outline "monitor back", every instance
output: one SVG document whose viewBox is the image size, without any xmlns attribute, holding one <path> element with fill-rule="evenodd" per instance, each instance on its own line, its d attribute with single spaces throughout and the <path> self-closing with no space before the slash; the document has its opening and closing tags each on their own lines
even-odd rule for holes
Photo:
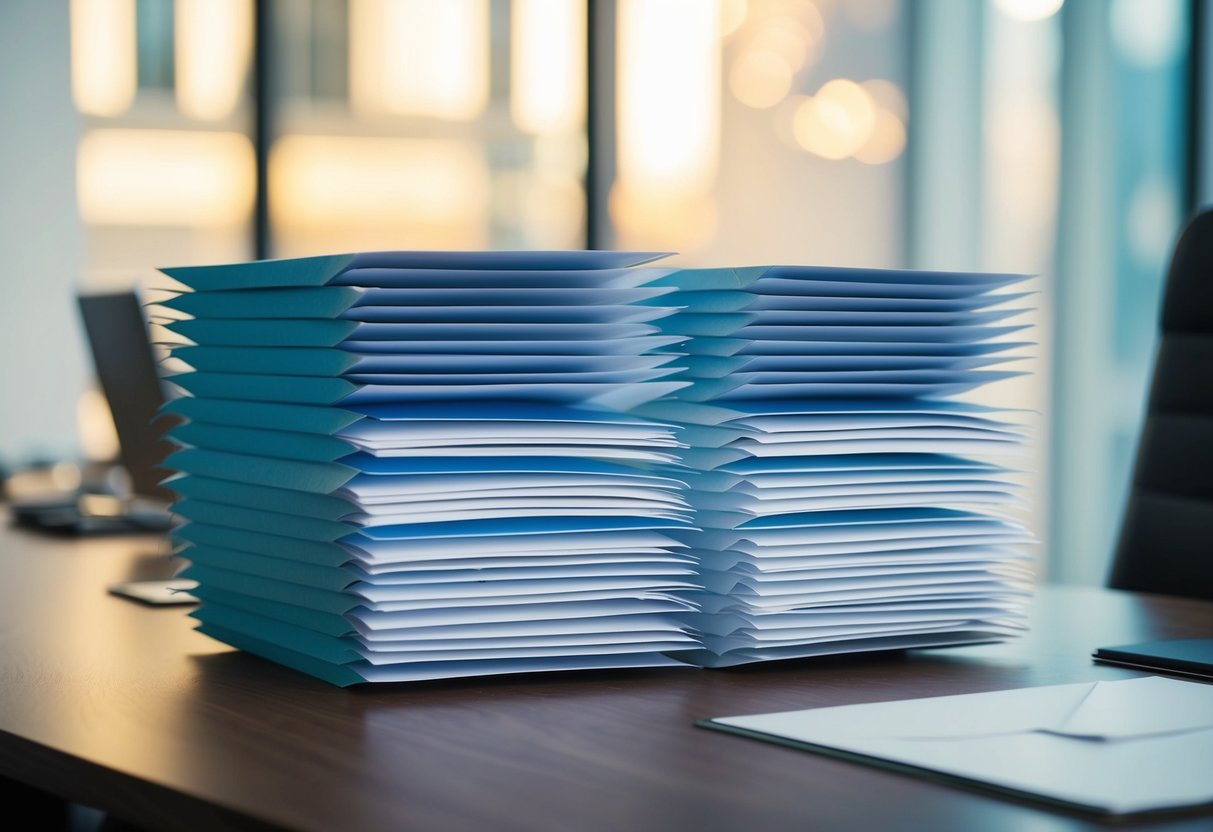
<svg viewBox="0 0 1213 832">
<path fill-rule="evenodd" d="M 121 462 L 129 473 L 133 491 L 140 496 L 169 500 L 173 494 L 159 484 L 166 473 L 158 468 L 172 447 L 163 436 L 170 424 L 158 416 L 164 397 L 143 311 L 135 292 L 80 296 L 79 303 L 99 382 L 112 412 L 120 445 Z"/>
</svg>

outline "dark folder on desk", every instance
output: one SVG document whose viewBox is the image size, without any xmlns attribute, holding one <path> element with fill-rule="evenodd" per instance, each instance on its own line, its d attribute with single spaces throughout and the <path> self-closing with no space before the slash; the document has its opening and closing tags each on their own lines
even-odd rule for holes
<svg viewBox="0 0 1213 832">
<path fill-rule="evenodd" d="M 1095 661 L 1099 662 L 1213 680 L 1213 638 L 1159 641 L 1112 647 L 1099 648 L 1092 654 Z"/>
</svg>

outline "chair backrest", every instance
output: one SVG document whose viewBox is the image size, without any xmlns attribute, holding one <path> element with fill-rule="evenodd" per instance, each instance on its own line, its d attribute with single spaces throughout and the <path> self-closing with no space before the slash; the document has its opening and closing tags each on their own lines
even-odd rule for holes
<svg viewBox="0 0 1213 832">
<path fill-rule="evenodd" d="M 1135 469 L 1109 585 L 1116 588 L 1213 599 L 1213 211 L 1200 214 L 1187 225 L 1176 246 L 1166 284 L 1162 315 L 1162 332 Z"/>
</svg>

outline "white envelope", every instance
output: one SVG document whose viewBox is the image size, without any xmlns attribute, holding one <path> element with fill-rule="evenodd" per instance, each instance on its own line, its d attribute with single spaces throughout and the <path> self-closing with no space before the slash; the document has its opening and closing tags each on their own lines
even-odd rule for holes
<svg viewBox="0 0 1213 832">
<path fill-rule="evenodd" d="M 817 751 L 905 768 L 1101 813 L 1126 814 L 1213 803 L 1213 686 L 1159 677 L 1118 680 L 715 719 L 703 725 L 780 742 L 791 742 Z"/>
</svg>

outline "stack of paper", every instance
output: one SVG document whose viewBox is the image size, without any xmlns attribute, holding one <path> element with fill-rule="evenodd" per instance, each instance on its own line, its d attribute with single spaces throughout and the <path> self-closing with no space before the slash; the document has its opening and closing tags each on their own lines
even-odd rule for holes
<svg viewBox="0 0 1213 832">
<path fill-rule="evenodd" d="M 652 256 L 605 252 L 467 253 L 396 252 L 165 270 L 189 290 L 164 303 L 170 329 L 193 342 L 172 352 L 194 369 L 173 379 L 188 394 L 169 406 L 188 421 L 172 434 L 183 447 L 169 459 L 184 525 L 177 531 L 203 603 L 196 613 L 203 633 L 339 684 L 558 669 L 672 664 L 665 654 L 696 644 L 678 616 L 691 605 L 678 594 L 695 584 L 694 565 L 685 545 L 670 535 L 692 522 L 683 481 L 667 472 L 681 450 L 673 426 L 624 412 L 686 385 L 670 381 L 675 355 L 657 353 L 682 339 L 661 334 L 652 322 L 673 311 L 662 300 L 674 290 L 650 285 L 668 272 L 634 267 Z"/>
<path fill-rule="evenodd" d="M 699 614 L 689 616 L 705 645 L 685 658 L 706 665 L 728 665 L 762 659 L 991 640 L 1019 629 L 1028 576 L 1020 546 L 1030 540 L 1025 530 L 1000 512 L 1020 501 L 1004 455 L 1021 452 L 1025 430 L 986 408 L 938 399 L 1017 374 L 995 368 L 1026 343 L 1006 339 L 1023 327 L 1003 322 L 1026 310 L 1004 306 L 1025 296 L 997 291 L 1019 280 L 1019 276 L 818 268 L 762 267 L 675 272 L 654 284 L 676 287 L 678 314 L 657 321 L 665 333 L 690 339 L 679 345 L 690 386 L 637 411 L 683 423 L 698 531 L 683 533 L 700 565 Z"/>
</svg>

